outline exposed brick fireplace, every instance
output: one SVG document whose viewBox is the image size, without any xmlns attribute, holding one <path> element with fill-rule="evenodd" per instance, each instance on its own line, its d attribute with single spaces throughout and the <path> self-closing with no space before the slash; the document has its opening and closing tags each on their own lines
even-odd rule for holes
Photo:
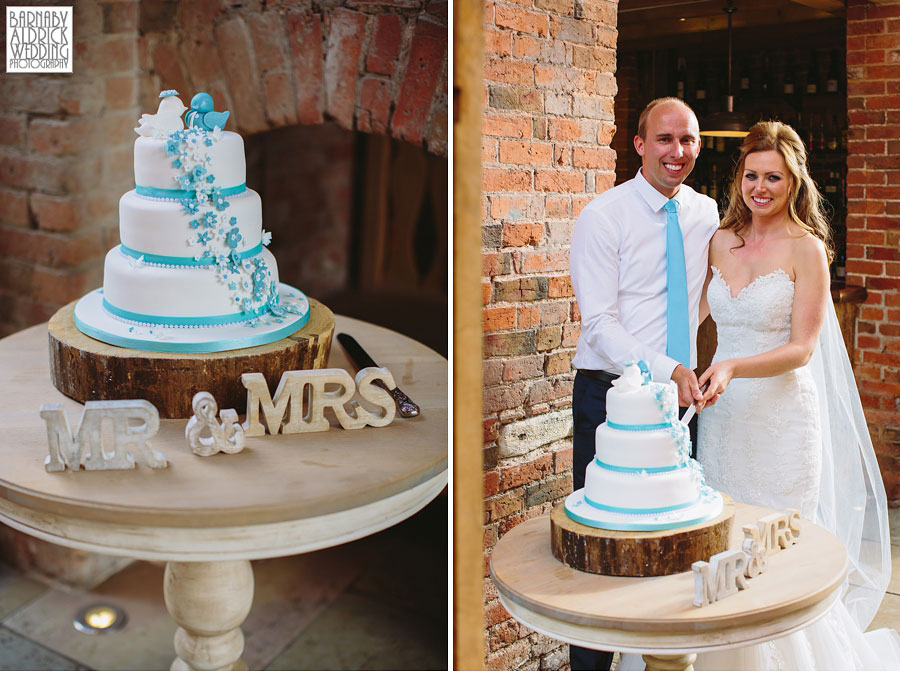
<svg viewBox="0 0 900 675">
<path fill-rule="evenodd" d="M 45 320 L 61 305 L 102 284 L 102 257 L 118 240 L 118 199 L 133 186 L 132 163 L 133 129 L 141 112 L 155 111 L 160 89 L 178 89 L 186 103 L 195 91 L 208 91 L 218 108 L 232 111 L 228 126 L 246 137 L 250 176 L 266 176 L 262 162 L 270 162 L 302 185 L 292 192 L 281 189 L 270 171 L 262 184 L 250 185 L 262 193 L 284 278 L 314 295 L 338 292 L 347 285 L 350 250 L 355 150 L 360 133 L 385 136 L 415 145 L 432 156 L 447 158 L 447 2 L 442 0 L 352 1 L 321 6 L 309 2 L 198 0 L 194 2 L 116 0 L 107 2 L 87 0 L 74 3 L 74 72 L 70 75 L 4 75 L 0 81 L 0 336 Z M 289 215 L 279 217 L 278 198 L 288 192 L 293 196 Z M 270 139 L 252 136 L 261 132 L 276 134 Z"/>
<path fill-rule="evenodd" d="M 249 183 L 264 199 L 264 228 L 273 232 L 273 251 L 278 259 L 282 279 L 323 300 L 351 292 L 360 258 L 356 238 L 370 236 L 358 205 L 369 192 L 366 168 L 377 155 L 392 177 L 381 181 L 388 187 L 425 163 L 430 175 L 446 169 L 448 139 L 447 0 L 351 0 L 327 3 L 283 0 L 194 0 L 78 0 L 74 5 L 74 65 L 72 74 L 0 75 L 0 337 L 48 319 L 61 306 L 102 285 L 103 257 L 118 241 L 118 201 L 133 186 L 133 130 L 142 112 L 156 112 L 160 90 L 177 89 L 186 104 L 198 90 L 212 94 L 218 110 L 231 110 L 227 128 L 245 136 Z M 60 566 L 49 559 L 68 554 L 21 538 L 11 545 L 5 529 L 0 544 L 7 557 L 25 566 L 42 563 L 50 575 L 68 567 L 70 582 L 85 583 L 107 568 L 92 557 L 73 554 Z M 430 297 L 446 318 L 446 266 L 433 265 Z M 446 182 L 434 181 L 416 204 L 442 201 L 446 228 Z M 389 199 L 381 221 L 392 221 Z M 421 231 L 421 213 L 406 216 L 418 224 Z M 430 252 L 434 258 L 447 257 L 445 249 Z M 0 33 L 0 49 L 5 53 L 6 33 Z M 386 251 L 403 244 L 389 239 Z M 398 162 L 412 152 L 414 163 Z"/>
</svg>

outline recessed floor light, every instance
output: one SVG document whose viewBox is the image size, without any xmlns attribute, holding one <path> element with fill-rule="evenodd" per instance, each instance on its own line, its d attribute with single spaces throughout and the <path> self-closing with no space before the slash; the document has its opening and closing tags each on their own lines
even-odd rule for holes
<svg viewBox="0 0 900 675">
<path fill-rule="evenodd" d="M 75 628 L 81 632 L 88 634 L 98 634 L 121 629 L 126 623 L 127 615 L 121 608 L 107 604 L 97 604 L 83 608 L 76 613 L 73 622 Z"/>
</svg>

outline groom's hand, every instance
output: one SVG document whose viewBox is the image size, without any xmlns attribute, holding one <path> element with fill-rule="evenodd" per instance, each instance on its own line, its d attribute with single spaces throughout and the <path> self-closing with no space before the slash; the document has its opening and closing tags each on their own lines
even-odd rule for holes
<svg viewBox="0 0 900 675">
<path fill-rule="evenodd" d="M 671 375 L 671 380 L 676 383 L 678 390 L 679 405 L 682 407 L 688 406 L 700 400 L 702 396 L 696 375 L 693 370 L 687 368 L 680 364 L 675 369 Z"/>
</svg>

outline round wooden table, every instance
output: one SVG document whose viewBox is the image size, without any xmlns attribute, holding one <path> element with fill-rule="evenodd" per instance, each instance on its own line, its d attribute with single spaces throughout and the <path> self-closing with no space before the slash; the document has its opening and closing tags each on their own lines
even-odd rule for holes
<svg viewBox="0 0 900 675">
<path fill-rule="evenodd" d="M 328 432 L 246 438 L 246 449 L 235 455 L 194 456 L 185 439 L 186 420 L 161 420 L 158 434 L 150 443 L 167 456 L 168 468 L 47 473 L 43 465 L 48 452 L 47 429 L 38 412 L 43 403 L 61 403 L 74 434 L 85 408 L 58 392 L 50 382 L 46 324 L 35 326 L 0 341 L 0 522 L 47 541 L 88 551 L 166 562 L 165 602 L 177 625 L 173 669 L 225 669 L 242 667 L 243 637 L 240 627 L 252 604 L 253 582 L 250 560 L 308 552 L 348 542 L 392 526 L 417 512 L 437 495 L 448 482 L 448 361 L 432 350 L 396 332 L 337 315 L 335 331 L 353 334 L 379 364 L 390 369 L 399 387 L 420 406 L 422 413 L 416 418 L 397 418 L 387 427 L 344 430 L 334 422 Z M 334 344 L 328 366 L 355 372 L 341 347 Z"/>
<path fill-rule="evenodd" d="M 542 516 L 517 525 L 496 544 L 491 557 L 491 575 L 504 606 L 516 620 L 542 633 L 565 642 L 599 650 L 642 654 L 649 670 L 690 670 L 697 653 L 751 645 L 787 635 L 819 619 L 840 597 L 842 583 L 847 574 L 847 554 L 838 538 L 824 529 L 806 521 L 797 545 L 768 557 L 768 571 L 748 581 L 749 588 L 702 608 L 693 607 L 694 587 L 693 572 L 644 578 L 603 576 L 575 570 L 558 561 L 551 553 L 549 516 Z M 737 503 L 730 549 L 741 548 L 742 525 L 754 523 L 772 510 Z"/>
</svg>

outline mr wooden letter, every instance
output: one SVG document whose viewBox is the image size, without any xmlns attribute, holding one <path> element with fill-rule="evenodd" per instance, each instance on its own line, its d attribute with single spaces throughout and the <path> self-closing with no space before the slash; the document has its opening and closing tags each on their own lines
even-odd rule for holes
<svg viewBox="0 0 900 675">
<path fill-rule="evenodd" d="M 159 417 L 157 409 L 146 400 L 124 400 L 120 401 L 90 401 L 86 403 L 81 423 L 77 433 L 73 439 L 66 415 L 59 404 L 43 404 L 39 413 L 46 423 L 50 453 L 45 462 L 45 469 L 50 472 L 62 471 L 66 469 L 79 470 L 82 466 L 87 470 L 114 469 L 130 469 L 135 467 L 135 462 L 154 468 L 167 467 L 166 457 L 151 447 L 148 440 L 156 434 L 159 427 Z M 111 427 L 110 446 L 104 446 L 103 424 L 106 420 Z"/>
</svg>

